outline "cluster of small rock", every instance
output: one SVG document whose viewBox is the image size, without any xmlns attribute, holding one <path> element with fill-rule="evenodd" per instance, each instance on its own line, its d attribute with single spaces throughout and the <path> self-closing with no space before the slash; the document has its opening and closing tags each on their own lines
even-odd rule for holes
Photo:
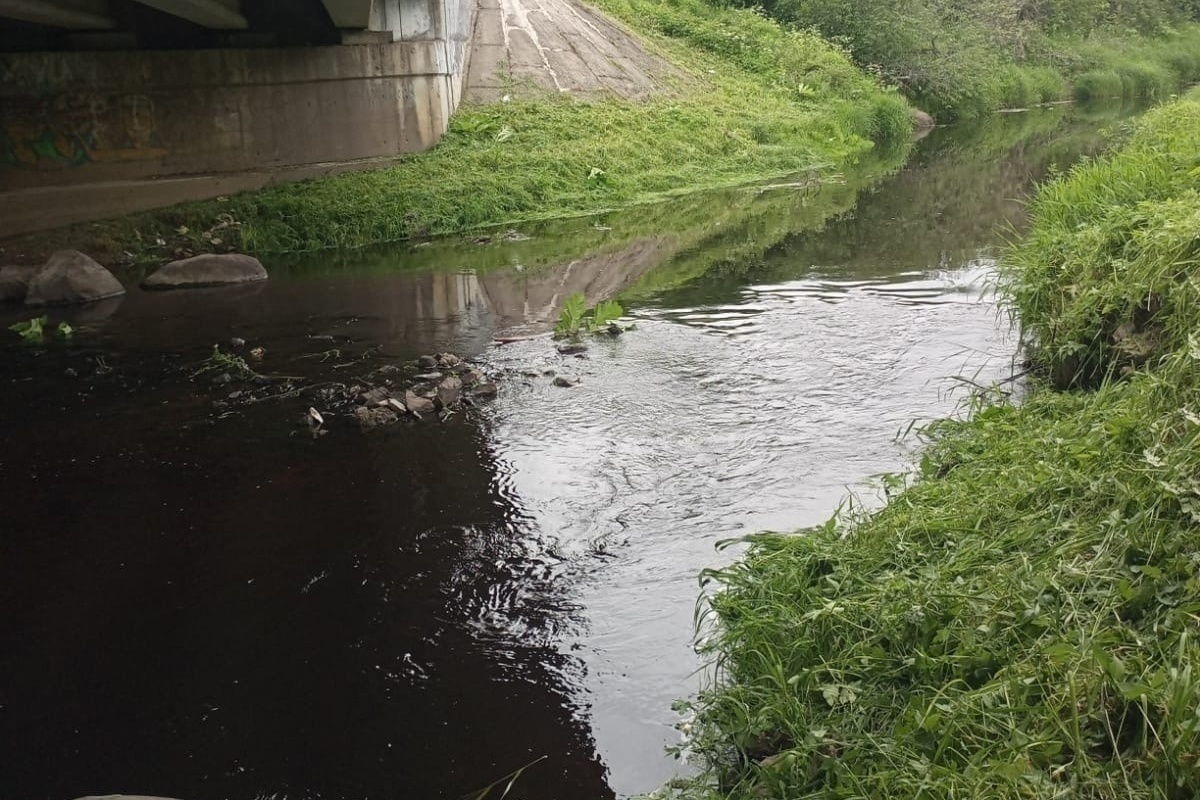
<svg viewBox="0 0 1200 800">
<path fill-rule="evenodd" d="M 29 307 L 38 307 L 89 303 L 125 294 L 126 288 L 109 270 L 78 250 L 61 250 L 54 253 L 42 267 L 8 266 L 0 268 L 0 302 L 22 302 Z M 147 289 L 200 288 L 258 281 L 267 279 L 267 271 L 257 259 L 241 254 L 204 254 L 168 263 L 147 277 L 140 285 Z"/>
<path fill-rule="evenodd" d="M 367 429 L 394 423 L 408 414 L 419 419 L 435 414 L 443 420 L 470 399 L 493 397 L 497 392 L 497 386 L 481 371 L 451 353 L 442 354 L 421 356 L 416 363 L 421 372 L 413 377 L 414 384 L 399 394 L 384 386 L 376 386 L 362 390 L 356 396 L 357 405 L 352 412 L 362 427 Z"/>
</svg>

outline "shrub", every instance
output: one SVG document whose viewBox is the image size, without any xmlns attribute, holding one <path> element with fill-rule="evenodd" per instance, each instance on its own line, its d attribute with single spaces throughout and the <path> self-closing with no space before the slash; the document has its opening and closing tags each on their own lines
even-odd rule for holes
<svg viewBox="0 0 1200 800">
<path fill-rule="evenodd" d="M 1118 98 L 1125 96 L 1124 83 L 1121 75 L 1114 70 L 1091 70 L 1076 77 L 1074 81 L 1074 94 L 1077 99 L 1085 101 L 1097 99 Z"/>
</svg>

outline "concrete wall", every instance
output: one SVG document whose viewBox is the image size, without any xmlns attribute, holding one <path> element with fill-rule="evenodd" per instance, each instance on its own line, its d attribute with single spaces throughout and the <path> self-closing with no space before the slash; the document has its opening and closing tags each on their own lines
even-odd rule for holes
<svg viewBox="0 0 1200 800">
<path fill-rule="evenodd" d="M 459 100 L 474 0 L 391 0 L 407 27 L 386 39 L 408 39 L 349 45 L 282 49 L 29 53 L 0 55 L 0 236 L 122 214 L 184 200 L 216 196 L 284 181 L 385 164 L 399 154 L 428 148 L 439 141 Z"/>
</svg>

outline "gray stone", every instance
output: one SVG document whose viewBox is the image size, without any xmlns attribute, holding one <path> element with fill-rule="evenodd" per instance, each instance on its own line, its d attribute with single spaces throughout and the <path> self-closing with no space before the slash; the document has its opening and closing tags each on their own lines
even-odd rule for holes
<svg viewBox="0 0 1200 800">
<path fill-rule="evenodd" d="M 397 413 L 389 407 L 368 408 L 364 406 L 357 406 L 354 411 L 354 415 L 363 429 L 369 429 L 394 423 L 399 419 Z"/>
<path fill-rule="evenodd" d="M 246 283 L 266 280 L 268 276 L 264 267 L 257 259 L 243 254 L 229 253 L 225 254 L 204 254 L 168 263 L 146 278 L 141 285 L 146 289 L 197 288 Z"/>
<path fill-rule="evenodd" d="M 447 368 L 452 368 L 458 366 L 460 362 L 460 358 L 456 355 L 452 353 L 443 353 L 438 355 L 437 360 L 438 367 Z"/>
<path fill-rule="evenodd" d="M 431 413 L 435 410 L 433 401 L 427 398 L 422 397 L 410 390 L 405 393 L 404 404 L 410 413 L 419 416 L 424 413 Z"/>
<path fill-rule="evenodd" d="M 447 377 L 437 386 L 437 403 L 443 408 L 455 406 L 461 400 L 463 385 L 461 380 L 456 377 Z"/>
<path fill-rule="evenodd" d="M 495 396 L 498 392 L 498 388 L 495 383 L 485 382 L 476 385 L 473 390 L 473 395 L 477 397 L 490 397 Z"/>
<path fill-rule="evenodd" d="M 581 342 L 571 342 L 558 345 L 556 349 L 561 354 L 565 355 L 582 353 L 588 351 L 588 345 Z"/>
<path fill-rule="evenodd" d="M 62 305 L 86 303 L 125 294 L 125 289 L 114 275 L 87 255 L 75 250 L 61 250 L 54 253 L 47 262 L 30 280 L 24 303 L 29 306 Z"/>
<path fill-rule="evenodd" d="M 459 375 L 464 386 L 470 386 L 481 383 L 485 380 L 485 376 L 481 371 L 474 369 L 467 369 Z"/>
<path fill-rule="evenodd" d="M 419 367 L 424 370 L 432 370 L 438 366 L 438 361 L 434 356 L 424 355 L 418 358 L 417 362 Z"/>
<path fill-rule="evenodd" d="M 554 378 L 553 384 L 558 387 L 568 388 L 576 385 L 580 382 L 578 378 L 568 378 L 563 376 L 559 376 Z"/>
<path fill-rule="evenodd" d="M 918 109 L 912 109 L 910 113 L 914 123 L 914 129 L 917 131 L 928 131 L 936 126 L 936 122 L 933 116 L 926 112 Z"/>
<path fill-rule="evenodd" d="M 390 393 L 386 388 L 380 387 L 374 387 L 366 390 L 357 396 L 357 402 L 363 405 L 370 406 L 377 406 L 390 397 Z"/>
<path fill-rule="evenodd" d="M 38 270 L 38 267 L 7 266 L 0 268 L 0 303 L 11 302 L 20 302 L 25 299 L 29 283 Z"/>
</svg>

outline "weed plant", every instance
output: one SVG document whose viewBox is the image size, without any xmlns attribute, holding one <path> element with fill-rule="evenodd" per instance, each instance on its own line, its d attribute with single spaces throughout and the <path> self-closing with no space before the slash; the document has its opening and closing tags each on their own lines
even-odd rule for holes
<svg viewBox="0 0 1200 800">
<path fill-rule="evenodd" d="M 626 329 L 616 323 L 624 313 L 624 309 L 617 301 L 610 299 L 602 301 L 589 311 L 586 304 L 586 297 L 581 293 L 574 293 L 566 299 L 561 310 L 554 329 L 554 337 L 578 339 L 583 332 L 594 334 L 604 332 L 610 333 L 614 332 L 619 333 Z"/>
<path fill-rule="evenodd" d="M 1152 352 L 1135 364 L 1100 346 L 1101 377 L 1094 390 L 1059 392 L 1039 383 L 1019 407 L 998 396 L 976 396 L 969 419 L 938 422 L 924 431 L 929 443 L 911 480 L 890 479 L 891 501 L 875 513 L 849 508 L 821 527 L 794 535 L 754 535 L 746 558 L 729 568 L 705 574 L 712 590 L 700 616 L 714 683 L 691 704 L 692 748 L 709 769 L 684 795 L 731 798 L 1104 798 L 1172 800 L 1200 796 L 1200 383 L 1200 198 L 1196 198 L 1200 103 L 1181 101 L 1150 113 L 1116 152 L 1052 181 L 1032 205 L 1033 232 L 1007 256 L 1003 289 L 1040 354 L 1106 341 L 1115 322 L 1134 320 L 1154 297 L 1140 330 L 1155 330 Z"/>
</svg>

